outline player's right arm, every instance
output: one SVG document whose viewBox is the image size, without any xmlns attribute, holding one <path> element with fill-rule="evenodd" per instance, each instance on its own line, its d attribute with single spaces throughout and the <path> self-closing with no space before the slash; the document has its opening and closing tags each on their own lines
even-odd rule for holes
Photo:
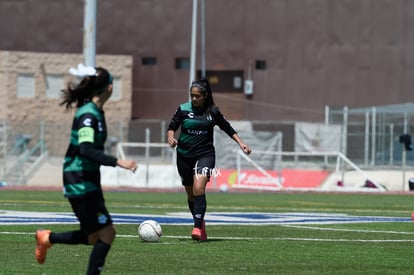
<svg viewBox="0 0 414 275">
<path fill-rule="evenodd" d="M 101 165 L 110 166 L 117 166 L 117 159 L 112 156 L 104 154 L 103 150 L 97 149 L 94 145 L 94 141 L 95 131 L 93 127 L 89 126 L 82 126 L 78 131 L 79 154 L 82 156 L 87 158 Z"/>
<path fill-rule="evenodd" d="M 135 173 L 136 170 L 138 166 L 136 162 L 133 160 L 128 160 L 118 159 L 117 161 L 117 165 L 122 168 L 130 170 Z"/>
<path fill-rule="evenodd" d="M 167 131 L 167 141 L 170 147 L 174 148 L 178 143 L 178 141 L 176 140 L 174 135 L 177 130 L 181 124 L 182 119 L 181 116 L 182 112 L 180 107 L 178 107 L 171 120 Z"/>
<path fill-rule="evenodd" d="M 108 155 L 104 153 L 103 144 L 99 144 L 96 146 L 95 134 L 95 130 L 94 126 L 97 122 L 93 115 L 84 115 L 79 119 L 78 130 L 78 137 L 79 151 L 80 155 L 89 159 L 101 165 L 110 166 L 119 166 L 125 169 L 132 170 L 134 173 L 137 168 L 137 163 L 133 160 L 126 160 L 118 159 L 112 156 Z"/>
</svg>

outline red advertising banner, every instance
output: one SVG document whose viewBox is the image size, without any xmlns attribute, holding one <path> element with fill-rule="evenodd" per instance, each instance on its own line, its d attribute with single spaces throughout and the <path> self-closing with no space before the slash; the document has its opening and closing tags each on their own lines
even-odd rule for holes
<svg viewBox="0 0 414 275">
<path fill-rule="evenodd" d="M 212 177 L 206 188 L 219 188 L 223 190 L 230 190 L 233 188 L 260 189 L 268 190 L 290 188 L 316 188 L 322 184 L 329 174 L 329 171 L 319 170 L 293 169 L 284 169 L 279 173 L 276 171 L 264 171 L 268 174 L 266 175 L 257 170 L 242 170 L 239 177 L 236 170 L 222 169 L 224 170 L 216 170 L 216 173 Z"/>
</svg>

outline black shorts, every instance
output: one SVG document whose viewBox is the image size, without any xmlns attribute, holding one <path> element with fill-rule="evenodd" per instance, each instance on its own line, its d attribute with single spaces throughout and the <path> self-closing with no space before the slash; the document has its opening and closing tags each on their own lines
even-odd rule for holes
<svg viewBox="0 0 414 275">
<path fill-rule="evenodd" d="M 196 173 L 199 175 L 207 176 L 208 182 L 214 170 L 215 164 L 215 156 L 209 156 L 198 158 L 192 158 L 184 157 L 177 153 L 177 169 L 182 181 L 182 185 L 187 186 L 193 186 L 193 177 Z"/>
<path fill-rule="evenodd" d="M 105 201 L 102 192 L 98 192 L 89 193 L 83 197 L 75 198 L 69 198 L 70 203 L 74 212 L 80 223 L 81 230 L 88 234 L 88 235 L 97 231 L 101 229 L 107 225 L 114 223 L 113 222 L 109 213 L 105 206 Z"/>
</svg>

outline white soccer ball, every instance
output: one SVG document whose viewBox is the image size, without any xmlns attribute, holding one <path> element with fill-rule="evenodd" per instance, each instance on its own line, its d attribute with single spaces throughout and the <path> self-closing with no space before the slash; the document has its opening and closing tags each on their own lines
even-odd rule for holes
<svg viewBox="0 0 414 275">
<path fill-rule="evenodd" d="M 153 220 L 145 220 L 139 225 L 138 230 L 138 235 L 142 241 L 147 242 L 156 242 L 160 240 L 162 234 L 162 230 L 161 225 L 157 222 Z"/>
</svg>

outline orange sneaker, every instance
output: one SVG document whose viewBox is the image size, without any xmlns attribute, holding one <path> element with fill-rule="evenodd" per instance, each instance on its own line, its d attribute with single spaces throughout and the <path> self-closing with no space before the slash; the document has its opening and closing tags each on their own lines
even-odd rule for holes
<svg viewBox="0 0 414 275">
<path fill-rule="evenodd" d="M 35 251 L 35 257 L 39 264 L 43 264 L 46 258 L 47 253 L 47 249 L 49 249 L 52 245 L 49 240 L 49 236 L 52 230 L 48 230 L 40 229 L 36 231 L 35 236 L 37 243 L 37 245 Z"/>
</svg>

